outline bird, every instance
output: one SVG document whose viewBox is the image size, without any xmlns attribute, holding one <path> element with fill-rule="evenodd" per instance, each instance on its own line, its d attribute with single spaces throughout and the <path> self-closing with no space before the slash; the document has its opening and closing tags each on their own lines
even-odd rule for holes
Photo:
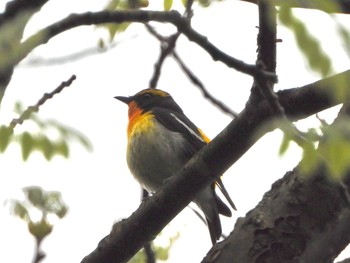
<svg viewBox="0 0 350 263">
<path fill-rule="evenodd" d="M 147 192 L 153 193 L 160 189 L 165 182 L 178 171 L 203 147 L 211 141 L 185 114 L 169 93 L 159 89 L 144 89 L 131 96 L 115 96 L 115 98 L 128 105 L 127 145 L 126 156 L 128 167 L 135 178 Z M 233 216 L 231 210 L 220 198 L 215 191 L 217 185 L 233 210 L 237 210 L 235 206 L 220 178 L 216 182 L 205 188 L 199 192 L 193 201 L 202 211 L 205 217 L 209 230 L 211 241 L 213 245 L 219 240 L 222 234 L 222 229 L 219 214 L 229 217 Z"/>
</svg>

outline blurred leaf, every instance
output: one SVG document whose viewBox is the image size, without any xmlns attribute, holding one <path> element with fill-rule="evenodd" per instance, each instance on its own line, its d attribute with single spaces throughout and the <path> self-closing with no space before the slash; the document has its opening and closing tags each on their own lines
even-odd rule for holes
<svg viewBox="0 0 350 263">
<path fill-rule="evenodd" d="M 209 7 L 211 5 L 212 1 L 210 0 L 199 0 L 199 4 L 204 7 Z"/>
<path fill-rule="evenodd" d="M 66 206 L 62 206 L 59 211 L 58 209 L 55 213 L 61 220 L 66 215 L 68 211 L 68 207 Z"/>
<path fill-rule="evenodd" d="M 349 160 L 350 154 L 350 146 L 348 141 L 342 140 L 338 140 L 336 141 L 332 141 L 328 146 L 327 159 L 329 162 L 328 164 L 330 169 L 331 175 L 334 179 L 338 180 L 343 178 L 342 177 L 346 174 L 345 173 L 349 168 L 350 164 Z"/>
<path fill-rule="evenodd" d="M 13 133 L 13 130 L 10 128 L 4 125 L 1 125 L 0 128 L 0 152 L 4 152 L 9 144 L 10 142 L 11 137 Z"/>
<path fill-rule="evenodd" d="M 37 139 L 38 145 L 38 149 L 42 152 L 44 156 L 47 160 L 51 160 L 54 154 L 54 148 L 53 144 L 46 136 L 42 135 L 38 138 Z"/>
<path fill-rule="evenodd" d="M 165 11 L 169 11 L 172 7 L 173 3 L 173 0 L 163 0 L 163 4 L 164 8 Z"/>
<path fill-rule="evenodd" d="M 144 250 L 145 249 L 142 249 L 136 253 L 128 262 L 129 263 L 142 263 L 146 262 L 146 256 Z"/>
<path fill-rule="evenodd" d="M 106 46 L 104 41 L 101 37 L 98 41 L 98 48 L 101 50 L 105 50 Z"/>
<path fill-rule="evenodd" d="M 304 23 L 302 22 L 293 15 L 290 7 L 286 4 L 282 4 L 279 10 L 279 18 L 282 24 L 289 28 L 294 34 L 296 42 L 298 47 L 305 57 L 310 68 L 319 73 L 324 77 L 330 74 L 332 70 L 332 65 L 331 60 L 327 54 L 323 51 L 319 42 L 315 37 L 310 34 L 307 29 Z"/>
<path fill-rule="evenodd" d="M 26 221 L 29 220 L 29 213 L 27 209 L 20 201 L 16 200 L 11 200 L 12 205 L 13 207 L 12 211 L 14 214 L 15 215 Z"/>
<path fill-rule="evenodd" d="M 123 32 L 129 27 L 130 23 L 131 22 L 124 22 L 122 23 L 117 24 L 115 23 L 109 23 L 104 25 L 105 29 L 107 29 L 109 33 L 110 41 L 111 42 L 113 41 L 117 33 L 121 33 Z"/>
<path fill-rule="evenodd" d="M 61 195 L 61 193 L 56 191 L 51 191 L 53 192 L 46 192 L 45 212 L 50 213 L 52 213 L 56 215 L 60 218 L 63 218 L 66 214 L 68 212 L 68 208 L 64 202 L 63 201 Z"/>
<path fill-rule="evenodd" d="M 46 219 L 42 219 L 42 220 L 36 223 L 32 222 L 33 221 L 29 222 L 28 227 L 29 231 L 37 240 L 41 240 L 43 239 L 52 232 L 53 227 L 52 225 L 48 223 Z"/>
<path fill-rule="evenodd" d="M 105 10 L 111 10 L 109 11 L 120 10 L 127 10 L 138 9 L 146 7 L 150 4 L 148 0 L 112 0 L 110 1 L 109 1 L 105 8 Z M 117 34 L 123 32 L 128 28 L 131 23 L 129 22 L 124 22 L 120 23 L 108 23 L 101 25 L 97 26 L 98 28 L 102 28 L 106 29 L 109 33 L 110 38 L 110 42 L 112 42 Z"/>
<path fill-rule="evenodd" d="M 177 231 L 176 235 L 169 237 L 168 242 L 169 240 L 168 245 L 164 246 L 161 246 L 155 245 L 154 241 L 152 244 L 152 249 L 154 252 L 158 263 L 158 260 L 164 261 L 168 260 L 170 251 L 175 241 L 179 238 L 180 235 Z M 142 249 L 127 263 L 142 263 L 146 262 L 146 257 L 144 249 Z M 159 234 L 162 235 L 163 231 Z"/>
<path fill-rule="evenodd" d="M 56 152 L 59 154 L 61 154 L 63 157 L 68 158 L 69 156 L 69 148 L 67 143 L 65 143 L 67 142 L 62 140 L 60 141 L 55 143 Z"/>
<path fill-rule="evenodd" d="M 66 126 L 58 122 L 53 120 L 52 120 L 47 121 L 47 122 L 49 126 L 53 127 L 59 131 L 63 138 L 63 140 L 74 139 L 78 140 L 88 151 L 92 150 L 92 146 L 90 141 L 89 140 L 85 135 L 71 127 Z"/>
<path fill-rule="evenodd" d="M 344 117 L 341 119 L 337 119 L 333 124 L 328 126 L 324 125 L 322 129 L 324 133 L 324 139 L 318 150 L 319 150 L 320 154 L 324 159 L 330 175 L 332 179 L 338 180 L 342 178 L 350 168 L 350 119 Z"/>
<path fill-rule="evenodd" d="M 33 141 L 32 137 L 29 132 L 24 132 L 21 137 L 21 141 L 22 157 L 22 158 L 25 162 L 28 158 L 33 149 Z"/>
<path fill-rule="evenodd" d="M 332 0 L 323 0 L 321 1 L 312 1 L 311 4 L 315 6 L 317 10 L 318 9 L 328 13 L 338 13 L 341 9 L 339 5 L 336 1 Z"/>
<path fill-rule="evenodd" d="M 312 144 L 305 144 L 303 148 L 303 154 L 302 159 L 300 163 L 300 167 L 303 174 L 307 175 L 313 172 L 317 167 L 319 163 L 319 158 L 318 154 L 316 150 L 313 146 Z"/>
<path fill-rule="evenodd" d="M 281 157 L 284 153 L 285 154 L 289 147 L 291 140 L 290 136 L 286 136 L 288 135 L 285 133 L 284 133 L 283 137 L 279 150 L 279 154 Z"/>
<path fill-rule="evenodd" d="M 344 44 L 343 45 L 344 48 L 347 53 L 347 54 L 350 58 L 350 33 L 348 28 L 347 28 L 343 25 L 339 23 L 337 23 L 337 29 L 338 33 L 341 37 L 342 40 Z"/>
<path fill-rule="evenodd" d="M 28 199 L 32 205 L 40 209 L 41 211 L 45 206 L 45 200 L 46 198 L 42 188 L 37 186 L 30 186 L 32 187 L 27 187 L 23 189 L 23 191 Z"/>
</svg>

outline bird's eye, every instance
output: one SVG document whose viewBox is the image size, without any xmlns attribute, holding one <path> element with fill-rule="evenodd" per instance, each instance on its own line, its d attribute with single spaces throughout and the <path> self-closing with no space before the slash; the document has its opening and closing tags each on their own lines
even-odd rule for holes
<svg viewBox="0 0 350 263">
<path fill-rule="evenodd" d="M 147 99 L 150 98 L 151 98 L 151 94 L 147 93 L 145 93 L 144 95 L 143 93 L 143 98 Z"/>
</svg>

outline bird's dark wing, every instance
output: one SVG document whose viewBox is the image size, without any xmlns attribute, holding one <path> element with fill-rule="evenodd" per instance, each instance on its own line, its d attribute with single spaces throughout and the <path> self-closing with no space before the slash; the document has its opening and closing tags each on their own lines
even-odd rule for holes
<svg viewBox="0 0 350 263">
<path fill-rule="evenodd" d="M 188 146 L 184 149 L 186 150 L 185 154 L 188 160 L 189 159 L 210 141 L 199 128 L 196 127 L 182 112 L 170 111 L 169 109 L 159 108 L 153 108 L 152 110 L 158 121 L 165 127 L 171 131 L 181 133 L 188 140 Z M 233 202 L 223 184 L 220 178 L 216 182 L 216 184 L 219 188 L 233 209 L 236 210 L 236 208 Z M 216 196 L 218 208 L 220 213 L 227 216 L 231 216 L 231 212 L 228 207 L 224 204 L 218 196 Z"/>
<path fill-rule="evenodd" d="M 169 111 L 169 109 L 159 108 L 153 108 L 152 111 L 156 117 L 157 120 L 166 128 L 174 132 L 182 134 L 187 140 L 189 144 L 189 149 L 186 149 L 193 155 L 200 149 L 208 143 L 209 139 L 197 128 L 195 124 L 190 121 L 184 114 L 174 111 Z"/>
</svg>

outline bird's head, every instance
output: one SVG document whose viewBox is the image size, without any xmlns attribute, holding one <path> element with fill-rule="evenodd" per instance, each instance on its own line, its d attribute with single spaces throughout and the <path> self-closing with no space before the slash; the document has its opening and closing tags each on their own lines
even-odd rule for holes
<svg viewBox="0 0 350 263">
<path fill-rule="evenodd" d="M 136 108 L 144 112 L 152 111 L 153 108 L 165 108 L 173 111 L 182 112 L 181 108 L 177 104 L 173 99 L 170 94 L 162 90 L 156 89 L 146 89 L 139 92 L 132 96 L 127 97 L 119 96 L 113 97 L 125 103 L 129 106 L 129 110 L 132 108 Z"/>
</svg>

